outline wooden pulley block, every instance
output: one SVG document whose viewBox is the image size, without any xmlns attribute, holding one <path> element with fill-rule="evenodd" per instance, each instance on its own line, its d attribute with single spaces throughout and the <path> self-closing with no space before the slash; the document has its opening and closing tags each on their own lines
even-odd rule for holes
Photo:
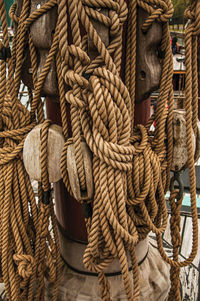
<svg viewBox="0 0 200 301">
<path fill-rule="evenodd" d="M 40 139 L 41 129 L 42 125 L 37 125 L 34 129 L 30 131 L 25 140 L 23 150 L 23 160 L 26 170 L 29 175 L 31 179 L 33 179 L 37 181 L 41 181 L 41 166 L 40 162 L 41 150 L 41 137 Z M 60 167 L 60 160 L 63 147 L 65 142 L 61 127 L 53 124 L 49 127 L 48 136 L 48 143 L 47 147 L 48 157 L 48 166 L 49 182 L 54 183 L 58 181 L 62 178 Z"/>
<path fill-rule="evenodd" d="M 24 84 L 24 85 L 33 90 L 34 89 L 32 77 L 32 71 L 30 55 L 27 45 L 28 45 L 28 39 L 25 39 L 25 44 L 23 54 L 22 64 L 22 68 L 23 72 L 21 72 L 21 79 Z M 19 18 L 22 10 L 23 2 L 25 1 L 21 0 L 17 0 L 16 3 L 17 5 L 16 10 L 15 12 L 17 17 Z M 14 21 L 15 32 L 17 32 L 18 23 L 15 23 Z"/>
<path fill-rule="evenodd" d="M 55 6 L 42 15 L 34 21 L 30 27 L 30 32 L 34 46 L 36 47 L 38 56 L 38 63 L 37 76 L 41 73 L 44 66 L 51 47 L 55 30 L 57 19 L 57 7 Z M 59 95 L 58 90 L 57 78 L 56 73 L 56 65 L 54 60 L 51 64 L 50 69 L 46 77 L 42 90 L 42 95 L 57 96 Z M 40 9 L 42 5 L 46 4 L 49 0 L 31 0 L 31 14 L 35 11 Z"/>
<path fill-rule="evenodd" d="M 173 117 L 173 135 L 174 141 L 173 154 L 173 158 L 171 170 L 174 171 L 179 171 L 185 168 L 186 168 L 188 160 L 188 155 L 186 137 L 186 120 L 185 116 L 186 114 L 185 110 L 181 109 L 177 110 L 174 110 Z M 195 136 L 193 132 L 193 140 L 192 138 L 193 146 L 194 151 L 196 146 Z"/>
<path fill-rule="evenodd" d="M 89 148 L 85 142 L 81 142 L 81 147 L 83 158 L 84 169 L 85 173 L 86 185 L 86 191 L 82 191 L 80 186 L 79 179 L 76 162 L 75 155 L 75 149 L 73 144 L 69 144 L 67 151 L 67 168 L 69 179 L 70 184 L 73 194 L 74 198 L 79 201 L 84 201 L 91 200 L 94 194 L 94 185 L 92 169 L 92 154 Z"/>
</svg>

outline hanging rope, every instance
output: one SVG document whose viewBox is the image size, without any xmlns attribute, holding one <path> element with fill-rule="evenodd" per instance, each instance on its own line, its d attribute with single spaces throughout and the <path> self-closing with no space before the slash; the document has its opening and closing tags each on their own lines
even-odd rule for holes
<svg viewBox="0 0 200 301">
<path fill-rule="evenodd" d="M 56 300 L 60 266 L 60 255 L 58 245 L 58 237 L 51 195 L 48 199 L 48 204 L 44 204 L 44 196 L 41 194 L 42 190 L 38 191 L 39 201 L 36 200 L 30 180 L 23 165 L 22 154 L 23 143 L 27 134 L 37 123 L 41 123 L 44 119 L 41 104 L 38 100 L 40 93 L 33 97 L 31 114 L 26 109 L 17 98 L 20 83 L 24 46 L 27 33 L 24 23 L 29 15 L 30 1 L 24 1 L 20 18 L 14 17 L 14 21 L 18 22 L 17 34 L 14 39 L 13 46 L 14 55 L 9 56 L 9 41 L 7 27 L 4 1 L 0 1 L 0 9 L 4 43 L 1 47 L 5 47 L 7 55 L 6 61 L 1 61 L 1 129 L 1 139 L 0 160 L 1 176 L 0 180 L 1 190 L 1 223 L 0 245 L 1 267 L 2 280 L 5 284 L 6 300 L 32 300 L 34 295 L 34 300 L 44 300 L 44 276 L 48 272 L 50 281 L 55 283 L 55 288 L 52 300 Z M 48 179 L 46 172 L 47 164 L 46 160 L 47 148 L 47 131 L 45 127 L 41 143 L 42 154 L 41 158 L 42 172 L 42 182 L 44 193 L 47 193 Z M 40 82 L 37 81 L 36 72 L 36 63 L 32 54 L 33 74 L 33 80 L 36 93 Z M 50 234 L 48 229 L 50 220 L 53 228 L 53 236 Z M 8 68 L 8 74 L 6 79 L 6 64 Z M 37 119 L 33 118 L 37 110 Z M 30 49 L 34 54 L 34 48 Z"/>
<path fill-rule="evenodd" d="M 93 154 L 93 174 L 95 189 L 94 199 L 86 202 L 92 202 L 92 216 L 86 218 L 88 241 L 83 260 L 85 266 L 89 271 L 98 273 L 101 299 L 105 301 L 111 300 L 108 280 L 103 272 L 115 258 L 119 259 L 127 300 L 138 301 L 140 292 L 138 266 L 134 247 L 152 231 L 156 234 L 161 255 L 172 266 L 170 274 L 172 284 L 169 296 L 170 300 L 175 296 L 180 301 L 179 285 L 177 276 L 181 267 L 191 263 L 196 255 L 198 243 L 198 229 L 196 207 L 196 194 L 194 164 L 194 151 L 192 147 L 192 129 L 197 133 L 197 103 L 198 99 L 197 66 L 197 40 L 196 36 L 199 32 L 199 4 L 195 0 L 186 14 L 191 20 L 186 37 L 186 99 L 185 103 L 190 176 L 191 206 L 193 225 L 193 246 L 190 256 L 184 262 L 178 262 L 178 252 L 180 244 L 180 209 L 182 198 L 177 200 L 177 191 L 172 191 L 170 198 L 172 213 L 171 224 L 173 248 L 173 260 L 169 259 L 163 249 L 161 236 L 166 227 L 168 217 L 165 199 L 165 195 L 170 183 L 170 172 L 173 150 L 173 92 L 172 83 L 173 67 L 168 21 L 174 11 L 170 0 L 160 1 L 129 0 L 128 10 L 124 0 L 68 0 L 51 0 L 30 14 L 31 0 L 24 0 L 19 18 L 15 15 L 16 3 L 11 7 L 10 14 L 17 26 L 10 58 L 4 0 L 0 0 L 0 10 L 4 40 L 0 47 L 7 49 L 7 59 L 1 62 L 0 100 L 1 124 L 0 166 L 1 170 L 0 183 L 1 200 L 0 205 L 0 251 L 2 279 L 5 284 L 6 296 L 8 300 L 44 300 L 44 277 L 55 283 L 52 301 L 56 299 L 60 269 L 59 245 L 47 168 L 47 140 L 50 121 L 45 121 L 41 96 L 41 91 L 52 62 L 56 61 L 58 83 L 63 131 L 66 142 L 61 156 L 61 168 L 65 185 L 72 195 L 66 165 L 67 147 L 73 143 L 80 187 L 83 192 L 86 188 L 86 183 L 81 141 L 86 142 Z M 145 128 L 141 125 L 134 126 L 134 112 L 135 92 L 137 4 L 150 14 L 141 28 L 146 33 L 154 21 L 162 23 L 163 35 L 160 48 L 165 55 L 162 64 L 162 72 L 156 112 Z M 37 77 L 37 54 L 29 31 L 30 25 L 56 5 L 58 6 L 58 17 L 51 47 L 42 71 Z M 37 123 L 42 124 L 41 137 L 41 159 L 42 177 L 38 192 L 38 203 L 36 202 L 30 180 L 25 170 L 22 159 L 22 149 L 26 135 Z M 34 92 L 29 91 L 31 108 L 29 113 L 18 100 L 24 51 L 25 47 L 30 53 Z M 120 78 L 122 50 L 122 36 L 123 26 L 126 19 L 128 24 L 127 39 L 125 85 Z M 105 46 L 93 25 L 91 18 L 109 28 L 109 46 Z M 98 53 L 92 61 L 87 52 L 88 38 L 92 41 Z M 69 137 L 66 109 L 66 101 L 71 105 L 70 113 L 73 137 Z M 127 254 L 130 256 L 133 272 L 129 273 Z M 72 43 L 67 42 L 69 29 L 72 35 Z M 155 131 L 151 134 L 150 127 L 155 119 Z M 79 22 L 87 33 L 82 37 Z M 53 235 L 47 230 L 52 222 Z M 107 9 L 108 15 L 101 14 L 101 9 Z M 65 85 L 70 88 L 65 96 Z M 9 69 L 6 77 L 6 64 Z M 194 78 L 193 84 L 190 77 Z"/>
<path fill-rule="evenodd" d="M 172 283 L 171 289 L 169 295 L 169 301 L 174 300 L 174 296 L 176 296 L 177 300 L 181 300 L 180 292 L 179 289 L 180 285 L 179 281 L 180 267 L 188 265 L 194 260 L 198 250 L 198 221 L 196 205 L 196 181 L 194 161 L 195 155 L 195 150 L 193 149 L 192 138 L 192 130 L 197 135 L 198 93 L 197 59 L 197 38 L 200 28 L 200 5 L 198 1 L 194 1 L 191 5 L 185 12 L 186 17 L 191 20 L 190 24 L 186 30 L 185 45 L 185 59 L 186 69 L 185 92 L 184 108 L 186 112 L 186 135 L 188 159 L 188 164 L 190 179 L 190 192 L 191 202 L 192 224 L 192 249 L 190 254 L 187 259 L 182 262 L 178 260 L 179 249 L 181 245 L 180 232 L 180 208 L 182 200 L 177 197 L 177 192 L 173 191 L 171 194 L 170 201 L 172 210 L 171 233 L 173 245 L 173 261 L 166 254 L 162 245 L 162 240 L 160 235 L 157 237 L 159 249 L 162 256 L 167 262 L 171 264 L 171 269 L 170 276 Z"/>
</svg>

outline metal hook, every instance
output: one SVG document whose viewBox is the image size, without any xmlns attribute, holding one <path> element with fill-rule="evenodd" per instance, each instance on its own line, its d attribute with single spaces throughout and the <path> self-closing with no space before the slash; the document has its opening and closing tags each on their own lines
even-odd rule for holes
<svg viewBox="0 0 200 301">
<path fill-rule="evenodd" d="M 174 190 L 174 183 L 177 182 L 178 184 L 178 189 L 179 191 L 177 199 L 180 200 L 183 194 L 184 190 L 184 189 L 183 183 L 180 175 L 180 172 L 174 172 L 174 176 L 171 178 L 170 183 L 170 191 Z"/>
</svg>

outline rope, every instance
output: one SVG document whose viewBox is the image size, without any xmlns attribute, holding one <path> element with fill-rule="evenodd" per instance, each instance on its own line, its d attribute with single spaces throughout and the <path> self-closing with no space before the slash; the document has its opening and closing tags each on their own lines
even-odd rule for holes
<svg viewBox="0 0 200 301">
<path fill-rule="evenodd" d="M 173 300 L 174 296 L 176 296 L 177 300 L 181 300 L 179 289 L 180 286 L 179 281 L 180 268 L 190 264 L 194 259 L 198 250 L 198 221 L 196 205 L 196 180 L 194 162 L 194 156 L 195 152 L 193 148 L 192 139 L 192 129 L 196 134 L 197 124 L 198 91 L 197 72 L 197 47 L 196 40 L 199 33 L 200 26 L 199 9 L 199 2 L 195 0 L 187 10 L 186 8 L 185 15 L 192 20 L 186 31 L 185 44 L 186 53 L 185 56 L 186 71 L 185 90 L 185 97 L 184 108 L 186 112 L 186 135 L 188 158 L 187 164 L 189 169 L 190 181 L 191 212 L 192 214 L 192 249 L 188 258 L 181 262 L 178 261 L 178 251 L 181 244 L 180 239 L 180 205 L 181 200 L 178 200 L 175 205 L 176 196 L 173 191 L 171 195 L 171 201 L 172 215 L 174 225 L 172 225 L 171 233 L 173 244 L 173 261 L 166 254 L 162 245 L 162 240 L 160 235 L 157 237 L 159 249 L 162 257 L 171 265 L 170 277 L 173 282 L 171 288 L 169 296 L 169 300 Z"/>
<path fill-rule="evenodd" d="M 115 35 L 106 50 L 87 15 L 86 11 L 95 19 L 100 20 L 99 14 L 92 7 L 111 7 L 118 15 L 118 19 L 124 12 L 124 7 L 121 2 L 109 2 L 104 1 L 100 3 L 95 1 L 85 2 L 78 1 L 75 12 L 75 1 L 73 7 L 68 8 L 76 26 L 71 22 L 73 38 L 80 42 L 68 47 L 70 53 L 82 63 L 82 69 L 76 70 L 75 66 L 69 66 L 67 72 L 63 74 L 66 84 L 71 85 L 73 89 L 66 93 L 66 100 L 72 105 L 77 107 L 81 118 L 81 132 L 93 153 L 93 174 L 95 186 L 95 194 L 93 202 L 93 214 L 90 226 L 87 222 L 88 236 L 88 245 L 85 252 L 84 259 L 85 266 L 89 271 L 99 273 L 100 292 L 102 300 L 110 300 L 109 287 L 103 271 L 114 258 L 118 258 L 121 265 L 123 280 L 128 300 L 139 300 L 139 278 L 135 254 L 133 247 L 137 244 L 138 239 L 143 239 L 151 230 L 158 234 L 163 232 L 167 223 L 167 212 L 165 203 L 163 182 L 161 174 L 166 168 L 166 152 L 163 132 L 167 117 L 167 113 L 164 105 L 168 98 L 172 86 L 167 83 L 167 91 L 158 111 L 163 116 L 161 121 L 157 116 L 157 122 L 161 123 L 162 128 L 156 137 L 159 142 L 159 146 L 154 152 L 148 138 L 147 130 L 141 126 L 134 130 L 132 138 L 130 124 L 133 124 L 131 111 L 132 103 L 126 88 L 119 78 L 119 62 L 112 55 L 122 42 L 120 38 L 116 44 Z M 86 68 L 87 58 L 86 53 L 80 51 L 81 46 L 79 28 L 77 30 L 77 14 L 89 38 L 92 40 L 98 51 L 99 55 L 95 60 L 101 58 L 103 67 L 99 67 L 93 62 Z M 166 74 L 162 80 L 164 86 L 174 71 L 169 72 L 171 60 L 171 50 L 168 46 L 164 65 Z M 132 290 L 130 276 L 128 272 L 128 266 L 126 252 L 129 252 L 132 260 L 134 290 Z M 61 161 L 62 171 L 66 170 L 66 159 L 67 141 L 63 153 Z M 170 36 L 167 31 L 168 36 L 163 38 L 163 48 L 165 48 Z M 134 47 L 130 52 L 130 56 L 135 57 L 134 50 L 136 46 L 132 44 L 132 38 L 129 43 Z M 76 85 L 83 91 L 79 95 L 73 90 Z M 143 176 L 139 174 L 139 166 L 142 170 L 142 164 L 138 165 L 138 161 L 143 164 Z M 82 76 L 84 71 L 86 75 L 89 69 L 91 75 L 87 78 Z M 134 99 L 134 91 L 129 93 Z M 158 200 L 155 196 L 157 190 L 159 196 Z M 133 21 L 136 15 L 136 5 L 134 13 Z M 67 182 L 66 171 L 63 175 Z M 144 204 L 147 199 L 150 205 Z M 64 44 L 60 53 L 64 52 Z M 125 186 L 127 176 L 127 188 Z M 108 18 L 104 24 L 108 23 Z M 149 184 L 153 182 L 155 186 Z M 131 168 L 134 163 L 134 169 Z M 130 81 L 134 81 L 134 77 Z"/>
<path fill-rule="evenodd" d="M 90 273 L 97 273 L 101 298 L 105 301 L 111 300 L 109 283 L 104 271 L 115 258 L 119 260 L 127 301 L 139 300 L 140 291 L 138 266 L 135 250 L 135 245 L 152 231 L 156 234 L 161 255 L 171 266 L 170 277 L 172 282 L 168 300 L 180 300 L 179 283 L 178 277 L 181 267 L 191 263 L 196 255 L 198 246 L 198 229 L 196 207 L 196 193 L 194 165 L 194 151 L 192 145 L 192 130 L 197 134 L 198 89 L 197 74 L 197 36 L 200 30 L 200 5 L 198 1 L 193 1 L 186 14 L 191 21 L 186 34 L 186 99 L 184 105 L 186 112 L 187 143 L 189 160 L 188 165 L 190 172 L 191 206 L 193 225 L 193 244 L 191 253 L 187 259 L 182 262 L 177 261 L 180 244 L 180 210 L 182 199 L 178 199 L 176 190 L 171 191 L 170 202 L 172 210 L 171 226 L 173 249 L 173 261 L 165 254 L 161 238 L 167 224 L 168 217 L 165 199 L 165 194 L 169 187 L 173 148 L 173 89 L 172 85 L 173 67 L 168 21 L 173 13 L 173 8 L 170 0 L 129 0 L 128 8 L 124 0 L 68 0 L 50 0 L 30 14 L 31 0 L 24 0 L 20 16 L 15 15 L 16 3 L 11 7 L 10 16 L 17 24 L 16 34 L 13 40 L 12 56 L 5 62 L 1 60 L 0 102 L 1 124 L 0 163 L 1 174 L 0 179 L 0 252 L 2 276 L 8 300 L 44 300 L 44 277 L 55 283 L 52 300 L 56 300 L 60 270 L 59 245 L 47 167 L 47 144 L 50 121 L 44 119 L 43 105 L 41 99 L 41 91 L 53 60 L 56 65 L 63 131 L 66 142 L 62 152 L 60 164 L 64 182 L 71 195 L 66 156 L 68 146 L 73 142 L 79 182 L 82 191 L 86 191 L 86 183 L 81 141 L 86 142 L 93 154 L 93 173 L 95 192 L 93 200 L 86 200 L 92 204 L 92 216 L 85 218 L 88 235 L 88 241 L 83 260 L 85 266 Z M 150 14 L 141 28 L 145 34 L 155 21 L 161 23 L 163 32 L 161 50 L 164 54 L 160 87 L 156 111 L 146 126 L 134 125 L 136 52 L 137 4 Z M 42 71 L 37 77 L 37 54 L 29 31 L 30 25 L 56 5 L 58 9 L 58 17 L 52 44 Z M 41 162 L 42 178 L 38 191 L 38 203 L 36 202 L 29 178 L 24 168 L 22 160 L 22 150 L 25 137 L 36 124 L 42 124 L 41 135 Z M 33 73 L 33 92 L 29 88 L 30 114 L 18 100 L 24 51 L 25 47 L 29 51 Z M 127 19 L 127 33 L 125 83 L 120 79 L 122 49 L 122 30 Z M 90 19 L 100 23 L 109 28 L 109 44 L 106 48 Z M 0 47 L 9 47 L 4 0 L 0 0 L 0 10 L 4 40 Z M 87 50 L 88 40 L 92 41 L 97 53 L 95 58 L 91 59 Z M 69 137 L 66 103 L 70 104 L 70 116 L 73 137 Z M 129 271 L 127 255 L 131 257 L 132 275 Z M 155 119 L 155 131 L 150 133 L 150 127 Z M 52 223 L 53 234 L 49 233 L 49 223 Z M 72 34 L 72 40 L 69 44 L 68 31 Z M 109 11 L 106 16 L 102 13 L 102 9 Z M 8 74 L 6 77 L 6 63 L 8 67 Z M 81 31 L 79 24 L 83 27 Z"/>
<path fill-rule="evenodd" d="M 52 300 L 56 300 L 61 266 L 57 229 L 51 194 L 47 195 L 50 188 L 48 180 L 47 165 L 47 146 L 48 130 L 50 123 L 45 121 L 42 128 L 41 139 L 41 150 L 42 182 L 38 189 L 39 202 L 36 200 L 29 177 L 24 167 L 22 157 L 22 150 L 24 141 L 29 131 L 38 123 L 43 123 L 44 117 L 40 95 L 41 90 L 52 60 L 56 56 L 57 38 L 54 39 L 53 46 L 44 68 L 41 77 L 37 80 L 37 61 L 35 49 L 29 35 L 29 40 L 31 59 L 33 70 L 34 97 L 30 93 L 31 105 L 31 113 L 21 104 L 17 97 L 18 95 L 21 77 L 21 70 L 24 52 L 28 35 L 27 26 L 24 26 L 25 22 L 29 16 L 30 2 L 25 0 L 19 18 L 15 17 L 15 3 L 11 10 L 11 15 L 18 24 L 16 37 L 14 38 L 14 42 L 12 56 L 5 61 L 1 61 L 0 105 L 1 115 L 1 127 L 0 164 L 1 174 L 0 178 L 1 196 L 0 207 L 1 211 L 0 220 L 1 229 L 0 242 L 1 275 L 5 284 L 6 299 L 11 301 L 14 300 L 44 300 L 44 281 L 45 275 L 49 280 L 54 282 L 54 287 Z M 9 40 L 7 27 L 4 1 L 0 0 L 0 10 L 4 41 L 0 46 L 9 48 Z M 50 234 L 49 230 L 49 226 L 50 222 L 52 229 Z M 6 65 L 9 69 L 6 75 Z M 47 204 L 43 202 L 48 200 Z"/>
</svg>

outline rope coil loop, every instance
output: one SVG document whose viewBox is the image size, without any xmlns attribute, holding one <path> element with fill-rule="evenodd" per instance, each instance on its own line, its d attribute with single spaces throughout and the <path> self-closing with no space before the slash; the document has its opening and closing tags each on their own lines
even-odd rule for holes
<svg viewBox="0 0 200 301">
<path fill-rule="evenodd" d="M 153 1 L 155 0 L 147 1 L 139 0 L 137 1 L 139 5 L 139 6 L 143 8 L 144 10 L 148 12 L 150 16 L 146 19 L 142 27 L 142 30 L 145 32 L 149 29 L 153 22 L 155 22 L 156 21 L 164 23 L 169 21 L 168 20 L 172 17 L 174 10 L 171 1 Z"/>
<path fill-rule="evenodd" d="M 103 301 L 111 301 L 110 288 L 105 272 L 114 259 L 119 259 L 127 301 L 138 301 L 140 295 L 139 274 L 135 246 L 152 231 L 156 234 L 160 253 L 167 263 L 171 264 L 170 278 L 173 283 L 169 295 L 170 300 L 180 300 L 179 287 L 177 277 L 181 267 L 191 263 L 196 255 L 198 247 L 198 228 L 196 208 L 196 194 L 193 147 L 191 141 L 191 132 L 197 133 L 198 89 L 197 64 L 197 36 L 200 31 L 200 1 L 193 1 L 186 14 L 191 20 L 186 37 L 186 64 L 187 68 L 186 81 L 186 99 L 184 105 L 186 113 L 186 133 L 191 183 L 191 206 L 193 225 L 193 244 L 190 256 L 182 262 L 178 262 L 178 253 L 181 242 L 180 235 L 180 212 L 182 200 L 182 185 L 180 179 L 175 176 L 171 181 L 171 225 L 173 249 L 173 260 L 168 257 L 163 248 L 162 235 L 167 225 L 168 216 L 165 198 L 165 194 L 170 185 L 170 171 L 173 153 L 173 89 L 172 85 L 173 63 L 168 22 L 173 13 L 171 0 L 145 0 L 129 1 L 128 8 L 124 0 L 67 0 L 50 0 L 30 14 L 31 0 L 24 0 L 20 15 L 16 17 L 16 3 L 10 8 L 10 16 L 18 25 L 13 41 L 11 57 L 7 56 L 7 60 L 1 60 L 0 103 L 1 122 L 0 143 L 0 213 L 0 258 L 7 299 L 11 301 L 23 300 L 44 300 L 44 278 L 54 283 L 52 301 L 56 301 L 61 267 L 58 235 L 48 174 L 48 134 L 51 121 L 44 119 L 43 104 L 41 98 L 42 89 L 53 62 L 55 61 L 60 101 L 61 115 L 65 143 L 60 162 L 63 180 L 69 192 L 73 195 L 67 163 L 67 155 L 69 148 L 73 146 L 78 182 L 81 192 L 87 191 L 87 174 L 84 164 L 83 142 L 92 153 L 91 157 L 94 186 L 94 194 L 87 200 L 80 199 L 84 212 L 88 236 L 88 244 L 85 250 L 83 261 L 85 266 L 89 271 L 97 273 L 100 289 L 100 295 Z M 162 23 L 163 35 L 161 43 L 161 52 L 165 54 L 162 58 L 162 72 L 156 112 L 146 127 L 134 124 L 134 105 L 135 101 L 137 4 L 149 14 L 141 29 L 146 32 L 155 21 Z M 29 177 L 25 170 L 22 159 L 22 150 L 25 137 L 36 124 L 42 124 L 41 137 L 41 167 L 42 179 L 38 186 L 38 201 L 36 201 Z M 47 13 L 56 5 L 58 9 L 58 16 L 52 43 L 43 68 L 38 76 L 37 50 L 28 29 L 38 18 Z M 30 54 L 34 92 L 29 89 L 30 113 L 18 100 L 25 47 Z M 122 58 L 122 33 L 126 19 L 128 24 L 125 75 L 125 84 L 120 77 Z M 8 49 L 9 43 L 4 0 L 0 0 L 0 10 L 4 41 L 0 45 L 0 49 Z M 94 22 L 102 23 L 109 31 L 108 45 L 104 44 L 100 35 L 95 28 Z M 71 138 L 68 131 L 67 103 L 70 104 Z M 95 58 L 91 58 L 88 49 L 92 41 L 96 54 Z M 129 274 L 128 255 L 131 260 L 133 273 Z M 178 181 L 180 191 L 174 190 L 174 181 Z M 150 127 L 155 119 L 155 130 L 150 133 Z M 48 228 L 51 223 L 52 233 Z M 67 34 L 71 31 L 70 40 Z M 37 289 L 33 295 L 35 285 Z"/>
<path fill-rule="evenodd" d="M 32 130 L 36 123 L 42 123 L 44 115 L 40 98 L 41 89 L 48 71 L 53 55 L 50 56 L 38 84 L 36 75 L 37 71 L 37 60 L 35 60 L 35 50 L 33 46 L 30 52 L 33 71 L 33 80 L 35 87 L 35 100 L 29 88 L 29 92 L 32 114 L 21 103 L 18 98 L 21 76 L 21 70 L 23 62 L 24 51 L 24 47 L 29 45 L 24 41 L 27 36 L 27 31 L 26 22 L 32 22 L 36 19 L 29 19 L 30 5 L 29 0 L 24 0 L 19 18 L 15 15 L 16 7 L 15 3 L 10 10 L 11 16 L 18 25 L 12 43 L 12 48 L 11 59 L 8 54 L 6 62 L 1 61 L 0 102 L 1 124 L 0 163 L 1 173 L 0 182 L 1 200 L 0 204 L 1 218 L 1 237 L 0 239 L 1 243 L 1 268 L 3 280 L 5 284 L 6 298 L 11 301 L 24 300 L 30 301 L 33 300 L 33 293 L 35 285 L 38 289 L 34 295 L 34 300 L 43 300 L 44 294 L 44 280 L 45 264 L 51 261 L 54 265 L 55 282 L 53 296 L 52 300 L 56 300 L 60 270 L 60 258 L 58 236 L 56 227 L 56 223 L 51 199 L 47 209 L 43 208 L 44 204 L 42 204 L 40 184 L 38 191 L 38 201 L 36 200 L 30 179 L 25 169 L 22 158 L 22 149 L 26 135 Z M 5 3 L 1 0 L 0 7 L 1 22 L 3 31 L 3 44 L 7 50 L 9 46 L 9 40 L 6 16 Z M 46 129 L 44 127 L 43 143 L 42 147 L 43 159 L 47 154 L 47 140 Z M 48 228 L 50 220 L 52 224 L 53 239 L 52 239 Z M 47 175 L 44 175 L 44 189 L 49 186 L 47 179 Z M 56 53 L 55 41 L 53 47 L 52 53 Z M 49 247 L 48 257 L 46 260 L 46 251 Z M 42 225 L 40 220 L 44 216 Z M 47 166 L 44 166 L 44 173 Z M 37 121 L 35 117 L 37 111 Z M 54 244 L 56 245 L 52 253 Z M 44 209 L 44 213 L 40 212 Z"/>
</svg>

